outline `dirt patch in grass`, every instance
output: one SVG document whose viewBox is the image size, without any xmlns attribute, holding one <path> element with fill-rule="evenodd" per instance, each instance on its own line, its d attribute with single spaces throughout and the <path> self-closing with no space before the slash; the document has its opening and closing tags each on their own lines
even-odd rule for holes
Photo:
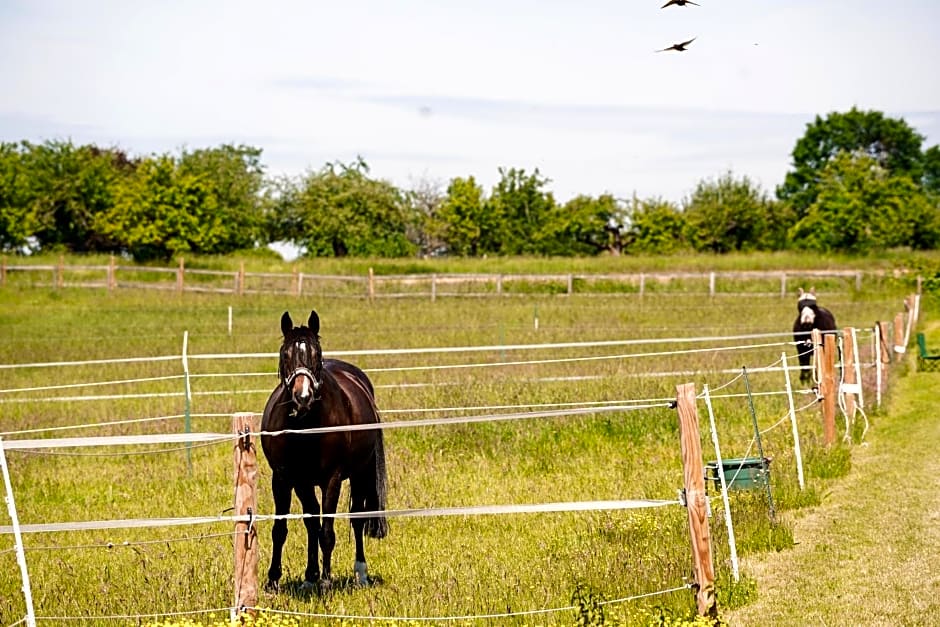
<svg viewBox="0 0 940 627">
<path fill-rule="evenodd" d="M 730 626 L 772 625 L 933 625 L 940 614 L 940 420 L 937 397 L 940 392 L 940 374 L 913 373 L 894 382 L 889 415 L 877 417 L 864 445 L 853 448 L 853 466 L 848 476 L 833 487 L 820 506 L 793 514 L 795 548 L 778 553 L 753 556 L 743 561 L 743 572 L 757 580 L 759 600 L 748 606 L 725 614 Z"/>
</svg>

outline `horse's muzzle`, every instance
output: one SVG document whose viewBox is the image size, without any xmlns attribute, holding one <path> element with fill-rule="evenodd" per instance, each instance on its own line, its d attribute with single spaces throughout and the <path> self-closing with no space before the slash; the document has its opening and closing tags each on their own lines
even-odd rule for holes
<svg viewBox="0 0 940 627">
<path fill-rule="evenodd" d="M 306 409 L 310 407 L 312 403 L 318 400 L 321 383 L 309 369 L 305 368 L 297 368 L 285 382 L 285 387 L 289 390 L 294 401 L 301 408 Z"/>
</svg>

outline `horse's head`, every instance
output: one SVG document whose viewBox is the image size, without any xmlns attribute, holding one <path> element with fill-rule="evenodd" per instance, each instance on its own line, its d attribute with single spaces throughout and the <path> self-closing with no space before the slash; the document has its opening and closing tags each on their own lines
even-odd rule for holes
<svg viewBox="0 0 940 627">
<path fill-rule="evenodd" d="M 801 324 L 813 325 L 815 321 L 818 309 L 816 301 L 815 288 L 811 288 L 810 292 L 804 292 L 802 288 L 798 289 L 798 298 L 797 309 L 799 313 L 799 320 Z"/>
<path fill-rule="evenodd" d="M 319 316 L 312 310 L 306 326 L 294 327 L 289 312 L 284 312 L 281 319 L 281 328 L 283 335 L 283 343 L 280 350 L 279 375 L 284 386 L 290 393 L 293 400 L 300 409 L 308 409 L 319 397 L 319 392 L 322 382 L 323 362 L 318 333 L 319 329 Z"/>
</svg>

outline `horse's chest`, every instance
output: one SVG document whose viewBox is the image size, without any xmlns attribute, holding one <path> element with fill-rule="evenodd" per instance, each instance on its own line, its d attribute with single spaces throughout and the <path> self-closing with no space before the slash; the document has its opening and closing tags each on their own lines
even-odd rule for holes
<svg viewBox="0 0 940 627">
<path fill-rule="evenodd" d="M 338 468 L 345 477 L 345 460 L 343 455 L 345 434 L 341 433 L 332 434 L 288 436 L 285 440 L 283 454 L 280 459 L 278 466 L 289 471 L 291 475 L 308 477 L 318 482 L 333 476 Z"/>
</svg>

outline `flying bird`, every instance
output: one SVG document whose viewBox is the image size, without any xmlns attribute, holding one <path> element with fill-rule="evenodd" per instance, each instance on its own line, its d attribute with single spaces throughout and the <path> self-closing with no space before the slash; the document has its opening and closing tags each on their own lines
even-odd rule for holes
<svg viewBox="0 0 940 627">
<path fill-rule="evenodd" d="M 660 52 L 673 50 L 681 52 L 686 50 L 688 45 L 692 43 L 696 38 L 693 38 L 689 40 L 681 43 L 675 44 L 667 48 L 655 51 L 656 52 Z"/>
<path fill-rule="evenodd" d="M 688 5 L 700 6 L 699 4 L 692 2 L 688 0 L 670 0 L 660 8 L 663 9 L 669 6 L 673 5 L 681 7 Z"/>
</svg>

